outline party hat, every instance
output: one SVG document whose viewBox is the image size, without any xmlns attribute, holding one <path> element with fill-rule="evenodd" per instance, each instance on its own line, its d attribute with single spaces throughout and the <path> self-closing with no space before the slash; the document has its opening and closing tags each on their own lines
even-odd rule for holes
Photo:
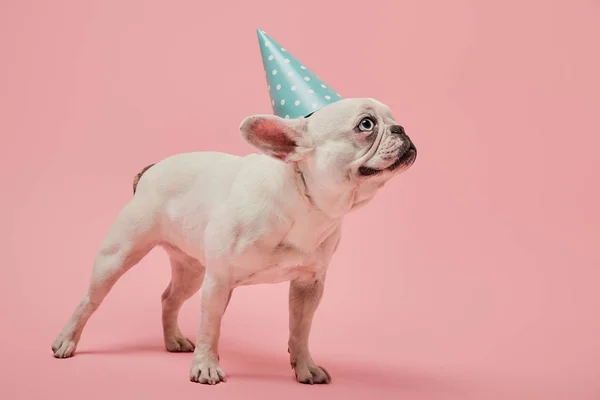
<svg viewBox="0 0 600 400">
<path fill-rule="evenodd" d="M 274 114 L 287 119 L 292 118 L 305 117 L 321 108 L 342 98 L 339 94 L 301 63 L 284 48 L 260 29 L 257 32 L 272 106 Z"/>
</svg>

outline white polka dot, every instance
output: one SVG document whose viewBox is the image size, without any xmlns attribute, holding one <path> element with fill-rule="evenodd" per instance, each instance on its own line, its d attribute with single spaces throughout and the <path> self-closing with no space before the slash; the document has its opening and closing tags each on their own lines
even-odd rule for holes
<svg viewBox="0 0 600 400">
<path fill-rule="evenodd" d="M 276 90 L 280 90 L 281 89 L 281 85 L 279 83 L 276 87 Z"/>
<path fill-rule="evenodd" d="M 269 84 L 268 86 L 268 90 L 270 91 L 271 90 L 271 86 Z"/>
<path fill-rule="evenodd" d="M 309 89 L 308 92 L 309 94 L 313 94 L 314 92 L 314 90 L 313 89 Z"/>
<path fill-rule="evenodd" d="M 273 54 L 272 56 L 271 54 L 268 58 L 268 60 L 273 60 L 274 58 Z"/>
<path fill-rule="evenodd" d="M 305 70 L 307 68 L 305 66 L 301 65 L 301 69 Z"/>
<path fill-rule="evenodd" d="M 281 50 L 282 52 L 286 52 L 286 49 L 282 47 Z"/>
<path fill-rule="evenodd" d="M 266 47 L 268 47 L 272 44 L 268 41 L 266 41 L 265 44 Z"/>
<path fill-rule="evenodd" d="M 276 75 L 278 71 L 275 69 L 273 71 L 272 69 L 272 74 L 275 75 Z"/>
<path fill-rule="evenodd" d="M 290 71 L 286 74 L 289 76 L 292 76 L 293 74 L 294 73 Z"/>
<path fill-rule="evenodd" d="M 295 103 L 296 106 L 299 106 L 300 104 L 300 100 L 296 100 Z"/>
<path fill-rule="evenodd" d="M 294 84 L 291 88 L 292 91 L 296 91 L 297 88 Z"/>
<path fill-rule="evenodd" d="M 315 103 L 313 103 L 312 106 L 313 109 L 316 109 L 317 108 L 317 104 Z"/>
<path fill-rule="evenodd" d="M 340 97 L 341 97 L 341 95 L 336 93 L 337 96 Z"/>
<path fill-rule="evenodd" d="M 324 97 L 328 100 L 329 100 L 332 98 L 328 95 L 327 95 Z"/>
<path fill-rule="evenodd" d="M 273 106 L 275 103 L 275 101 L 273 100 L 271 102 Z"/>
<path fill-rule="evenodd" d="M 323 88 L 327 88 L 327 86 L 323 84 L 321 84 L 322 89 Z"/>
<path fill-rule="evenodd" d="M 306 81 L 310 81 L 310 77 L 304 77 L 305 82 Z"/>
<path fill-rule="evenodd" d="M 286 104 L 285 103 L 285 101 L 283 98 L 280 103 L 282 105 Z"/>
<path fill-rule="evenodd" d="M 286 58 L 284 61 L 286 63 L 290 63 L 290 60 Z"/>
<path fill-rule="evenodd" d="M 286 114 L 285 119 L 290 119 L 290 117 L 291 116 L 287 115 Z"/>
</svg>

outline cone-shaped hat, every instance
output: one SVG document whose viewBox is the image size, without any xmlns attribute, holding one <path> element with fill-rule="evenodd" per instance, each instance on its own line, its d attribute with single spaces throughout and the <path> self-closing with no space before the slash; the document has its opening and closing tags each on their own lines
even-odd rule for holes
<svg viewBox="0 0 600 400">
<path fill-rule="evenodd" d="M 341 96 L 295 58 L 284 48 L 260 29 L 257 32 L 273 111 L 276 115 L 285 118 L 293 118 L 304 117 L 333 102 L 340 100 Z"/>
</svg>

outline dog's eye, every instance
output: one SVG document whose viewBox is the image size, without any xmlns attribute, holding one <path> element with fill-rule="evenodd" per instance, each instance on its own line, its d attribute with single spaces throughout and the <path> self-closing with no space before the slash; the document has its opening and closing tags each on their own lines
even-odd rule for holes
<svg viewBox="0 0 600 400">
<path fill-rule="evenodd" d="M 358 127 L 360 131 L 365 132 L 370 132 L 374 129 L 375 125 L 375 123 L 372 118 L 368 117 L 367 117 L 361 120 Z"/>
</svg>

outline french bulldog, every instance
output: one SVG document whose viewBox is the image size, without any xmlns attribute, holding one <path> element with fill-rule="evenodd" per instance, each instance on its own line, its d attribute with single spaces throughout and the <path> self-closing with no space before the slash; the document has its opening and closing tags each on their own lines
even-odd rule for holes
<svg viewBox="0 0 600 400">
<path fill-rule="evenodd" d="M 289 333 L 288 350 L 297 381 L 309 384 L 330 383 L 331 377 L 325 369 L 314 362 L 308 344 L 313 317 L 323 293 L 328 266 L 340 242 L 343 217 L 349 212 L 366 204 L 388 180 L 406 170 L 414 163 L 417 155 L 416 147 L 395 119 L 387 106 L 376 100 L 351 98 L 332 103 L 303 118 L 285 119 L 272 115 L 255 115 L 245 119 L 240 127 L 243 138 L 262 153 L 242 157 L 216 152 L 197 152 L 178 154 L 146 168 L 134 178 L 132 199 L 120 212 L 95 257 L 90 284 L 85 295 L 52 345 L 55 358 L 67 358 L 73 356 L 86 323 L 118 279 L 156 246 L 161 246 L 168 253 L 172 270 L 171 281 L 162 295 L 162 321 L 165 347 L 169 352 L 194 352 L 189 376 L 191 381 L 211 385 L 226 381 L 226 375 L 219 365 L 218 345 L 222 318 L 235 288 L 239 286 L 289 281 Z M 201 298 L 200 325 L 195 342 L 185 337 L 178 326 L 178 315 L 183 303 L 199 290 Z"/>
</svg>

